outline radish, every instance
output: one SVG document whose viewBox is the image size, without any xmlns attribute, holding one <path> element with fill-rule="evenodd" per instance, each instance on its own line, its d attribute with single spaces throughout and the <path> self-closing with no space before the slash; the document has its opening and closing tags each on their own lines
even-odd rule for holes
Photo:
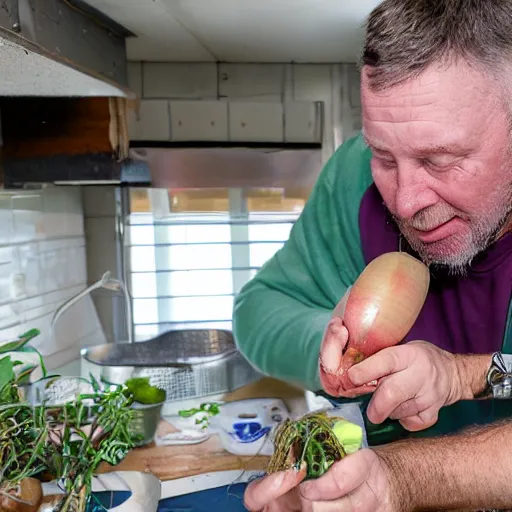
<svg viewBox="0 0 512 512">
<path fill-rule="evenodd" d="M 393 252 L 381 255 L 368 265 L 336 308 L 324 334 L 320 355 L 320 377 L 324 390 L 333 396 L 353 397 L 375 390 L 376 383 L 370 383 L 366 386 L 354 388 L 347 374 L 347 370 L 355 364 L 383 349 L 397 344 L 402 341 L 415 322 L 426 300 L 430 279 L 428 267 L 415 258 L 405 253 Z"/>
</svg>

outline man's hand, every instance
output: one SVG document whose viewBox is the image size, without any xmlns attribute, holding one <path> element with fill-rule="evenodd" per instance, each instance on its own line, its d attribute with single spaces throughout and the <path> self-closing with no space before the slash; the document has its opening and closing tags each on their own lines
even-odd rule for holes
<svg viewBox="0 0 512 512">
<path fill-rule="evenodd" d="M 377 454 L 377 452 L 369 449 L 364 449 L 346 457 L 332 466 L 327 473 L 317 480 L 309 481 L 300 486 L 300 493 L 304 503 L 310 504 L 315 512 L 326 512 L 342 510 L 346 512 L 396 512 L 407 509 L 402 507 L 409 504 L 405 496 L 398 496 L 397 492 L 399 488 L 393 481 L 393 475 L 384 462 Z"/>
<path fill-rule="evenodd" d="M 326 392 L 332 396 L 349 398 L 365 394 L 374 391 L 375 386 L 371 385 L 363 385 L 355 389 L 348 377 L 346 369 L 354 362 L 349 353 L 350 349 L 345 350 L 348 342 L 349 335 L 348 331 L 343 322 L 343 316 L 349 296 L 352 287 L 349 287 L 342 298 L 334 309 L 332 317 L 325 330 L 320 350 L 319 361 L 319 375 L 322 387 Z"/>
<path fill-rule="evenodd" d="M 343 317 L 350 290 L 349 288 L 334 310 L 332 319 L 326 328 L 320 349 L 319 366 L 320 381 L 324 390 L 332 396 L 339 396 L 348 398 L 370 393 L 374 393 L 367 411 L 368 420 L 378 424 L 389 418 L 398 420 L 407 430 L 414 431 L 426 429 L 437 422 L 439 410 L 443 407 L 462 399 L 472 399 L 485 382 L 485 372 L 489 365 L 490 356 L 456 356 L 424 341 L 418 341 L 384 349 L 356 364 L 347 364 L 348 349 L 345 353 L 349 334 L 343 322 Z"/>
<path fill-rule="evenodd" d="M 384 460 L 378 456 L 376 451 L 365 449 L 348 456 L 332 466 L 326 474 L 319 479 L 301 483 L 304 476 L 292 470 L 287 472 L 268 476 L 249 485 L 246 490 L 244 499 L 245 505 L 250 512 L 314 512 L 327 512 L 340 510 L 352 512 L 397 512 L 407 510 L 403 507 L 411 501 L 405 496 L 400 496 L 398 492 L 400 488 L 394 480 L 394 474 L 390 472 Z"/>
<path fill-rule="evenodd" d="M 247 509 L 252 512 L 298 512 L 303 510 L 298 486 L 302 482 L 306 475 L 306 468 L 302 468 L 300 472 L 293 469 L 283 472 L 272 474 L 258 480 L 251 482 L 247 487 L 244 494 L 244 504 Z"/>
<path fill-rule="evenodd" d="M 477 427 L 450 437 L 404 440 L 371 449 L 364 449 L 348 456 L 332 466 L 326 474 L 317 480 L 302 482 L 305 474 L 293 471 L 271 475 L 249 485 L 245 494 L 245 504 L 250 512 L 286 512 L 323 512 L 348 511 L 407 512 L 415 510 L 478 510 L 487 509 L 512 510 L 512 488 L 509 483 L 512 466 L 509 447 L 512 443 L 512 421 Z"/>
<path fill-rule="evenodd" d="M 465 397 L 464 383 L 457 362 L 457 357 L 427 342 L 420 341 L 389 348 L 381 351 L 349 369 L 348 376 L 356 387 L 375 380 L 379 382 L 370 402 L 367 412 L 368 418 L 374 423 L 382 423 L 386 418 L 397 419 L 407 430 L 416 431 L 428 428 L 437 422 L 439 410 L 444 406 L 449 405 Z"/>
</svg>

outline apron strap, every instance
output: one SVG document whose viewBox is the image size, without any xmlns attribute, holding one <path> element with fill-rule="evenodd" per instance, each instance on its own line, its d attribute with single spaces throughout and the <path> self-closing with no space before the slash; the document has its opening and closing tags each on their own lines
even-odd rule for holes
<svg viewBox="0 0 512 512">
<path fill-rule="evenodd" d="M 503 343 L 502 350 L 505 354 L 512 354 L 512 301 L 511 299 L 509 306 L 505 331 Z"/>
</svg>

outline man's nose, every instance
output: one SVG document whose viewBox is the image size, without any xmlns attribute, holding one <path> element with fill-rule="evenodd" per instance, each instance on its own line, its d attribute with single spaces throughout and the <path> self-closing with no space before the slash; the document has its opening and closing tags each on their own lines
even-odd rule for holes
<svg viewBox="0 0 512 512">
<path fill-rule="evenodd" d="M 395 199 L 395 204 L 396 214 L 403 219 L 411 219 L 420 211 L 436 203 L 437 201 L 437 195 L 428 184 L 429 177 L 424 175 L 421 169 L 410 167 L 400 166 L 398 173 L 398 182 Z"/>
</svg>

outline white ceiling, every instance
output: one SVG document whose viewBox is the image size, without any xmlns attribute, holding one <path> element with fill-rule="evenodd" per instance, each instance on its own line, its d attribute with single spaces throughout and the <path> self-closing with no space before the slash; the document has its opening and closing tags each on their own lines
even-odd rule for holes
<svg viewBox="0 0 512 512">
<path fill-rule="evenodd" d="M 365 18 L 381 0 L 86 0 L 92 5 L 136 34 L 137 38 L 127 39 L 128 60 L 191 62 L 220 61 L 231 62 L 353 62 L 357 60 L 363 36 L 362 24 Z"/>
</svg>

